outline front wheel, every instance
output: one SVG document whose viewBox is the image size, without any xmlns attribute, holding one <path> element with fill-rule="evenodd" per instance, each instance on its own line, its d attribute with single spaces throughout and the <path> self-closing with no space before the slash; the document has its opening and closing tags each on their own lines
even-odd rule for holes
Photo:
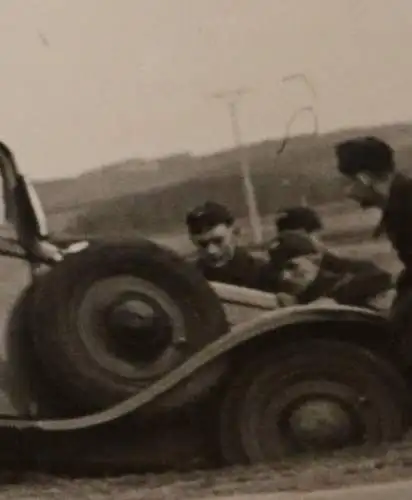
<svg viewBox="0 0 412 500">
<path fill-rule="evenodd" d="M 202 274 L 171 251 L 145 240 L 138 239 L 130 242 L 95 244 L 80 252 L 68 256 L 37 283 L 31 309 L 32 336 L 37 358 L 44 371 L 50 374 L 57 391 L 78 408 L 78 415 L 107 408 L 135 395 L 159 380 L 227 331 L 227 321 L 219 299 Z M 220 376 L 218 369 L 205 373 L 198 385 L 184 386 L 179 393 L 179 405 L 206 392 Z"/>
<path fill-rule="evenodd" d="M 248 370 L 251 375 L 239 374 L 239 383 L 235 382 L 233 386 L 236 396 L 229 390 L 226 398 L 232 405 L 231 412 L 225 407 L 225 432 L 228 432 L 228 416 L 232 418 L 231 439 L 232 447 L 227 446 L 228 440 L 222 439 L 228 460 L 233 461 L 234 453 L 242 460 L 250 463 L 271 462 L 309 452 L 329 452 L 349 446 L 373 446 L 400 438 L 405 430 L 407 390 L 401 375 L 388 363 L 363 348 L 345 343 L 323 340 L 314 340 L 292 345 L 270 355 L 266 354 Z"/>
</svg>

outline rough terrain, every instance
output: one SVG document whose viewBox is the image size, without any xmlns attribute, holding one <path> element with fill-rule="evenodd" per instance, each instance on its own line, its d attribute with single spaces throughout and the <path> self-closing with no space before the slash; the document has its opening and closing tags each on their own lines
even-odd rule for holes
<svg viewBox="0 0 412 500">
<path fill-rule="evenodd" d="M 273 467 L 267 466 L 244 468 L 238 468 L 216 471 L 201 471 L 184 474 L 170 473 L 158 475 L 129 475 L 120 477 L 90 478 L 85 479 L 59 478 L 45 475 L 29 474 L 20 475 L 3 472 L 0 499 L 12 498 L 27 499 L 32 498 L 53 499 L 57 498 L 76 499 L 88 498 L 94 500 L 107 500 L 115 497 L 119 500 L 161 500 L 215 498 L 231 496 L 236 500 L 236 495 L 284 492 L 308 492 L 318 490 L 327 490 L 357 485 L 387 483 L 391 481 L 409 479 L 412 475 L 412 436 L 403 443 L 386 447 L 362 456 L 354 452 L 326 458 L 307 458 L 299 462 L 279 464 Z"/>
</svg>

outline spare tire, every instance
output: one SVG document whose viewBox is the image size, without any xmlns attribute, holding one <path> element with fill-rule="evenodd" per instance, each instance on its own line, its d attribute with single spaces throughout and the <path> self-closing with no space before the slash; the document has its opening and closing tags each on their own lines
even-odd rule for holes
<svg viewBox="0 0 412 500">
<path fill-rule="evenodd" d="M 226 332 L 228 328 L 225 314 L 219 299 L 201 273 L 171 251 L 147 241 L 140 240 L 132 242 L 94 244 L 77 254 L 69 255 L 46 275 L 41 278 L 34 295 L 31 320 L 35 327 L 35 347 L 39 361 L 62 393 L 74 402 L 81 413 L 99 410 L 119 402 L 137 393 L 175 368 L 197 351 Z"/>
</svg>

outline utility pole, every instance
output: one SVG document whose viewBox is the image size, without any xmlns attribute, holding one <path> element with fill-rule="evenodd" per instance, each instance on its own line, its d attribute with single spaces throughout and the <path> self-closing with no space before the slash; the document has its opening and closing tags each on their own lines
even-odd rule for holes
<svg viewBox="0 0 412 500">
<path fill-rule="evenodd" d="M 254 242 L 258 243 L 262 242 L 262 229 L 255 190 L 251 179 L 250 164 L 246 149 L 243 144 L 240 124 L 238 114 L 238 105 L 241 98 L 251 91 L 243 88 L 239 88 L 234 90 L 224 92 L 220 92 L 212 95 L 213 98 L 222 100 L 226 102 L 228 106 L 233 136 L 235 146 L 239 153 L 239 160 L 241 171 L 246 202 L 248 210 L 249 222 L 252 232 Z"/>
</svg>

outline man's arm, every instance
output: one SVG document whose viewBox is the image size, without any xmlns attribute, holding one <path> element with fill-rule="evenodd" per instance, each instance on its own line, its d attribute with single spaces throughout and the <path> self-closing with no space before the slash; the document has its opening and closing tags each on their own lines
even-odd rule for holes
<svg viewBox="0 0 412 500">
<path fill-rule="evenodd" d="M 331 291 L 330 296 L 340 303 L 356 305 L 361 304 L 366 304 L 369 300 L 390 289 L 393 285 L 392 275 L 388 272 L 379 267 L 372 262 L 360 260 L 353 260 L 348 267 L 348 271 L 342 275 L 342 277 L 336 284 Z"/>
</svg>

